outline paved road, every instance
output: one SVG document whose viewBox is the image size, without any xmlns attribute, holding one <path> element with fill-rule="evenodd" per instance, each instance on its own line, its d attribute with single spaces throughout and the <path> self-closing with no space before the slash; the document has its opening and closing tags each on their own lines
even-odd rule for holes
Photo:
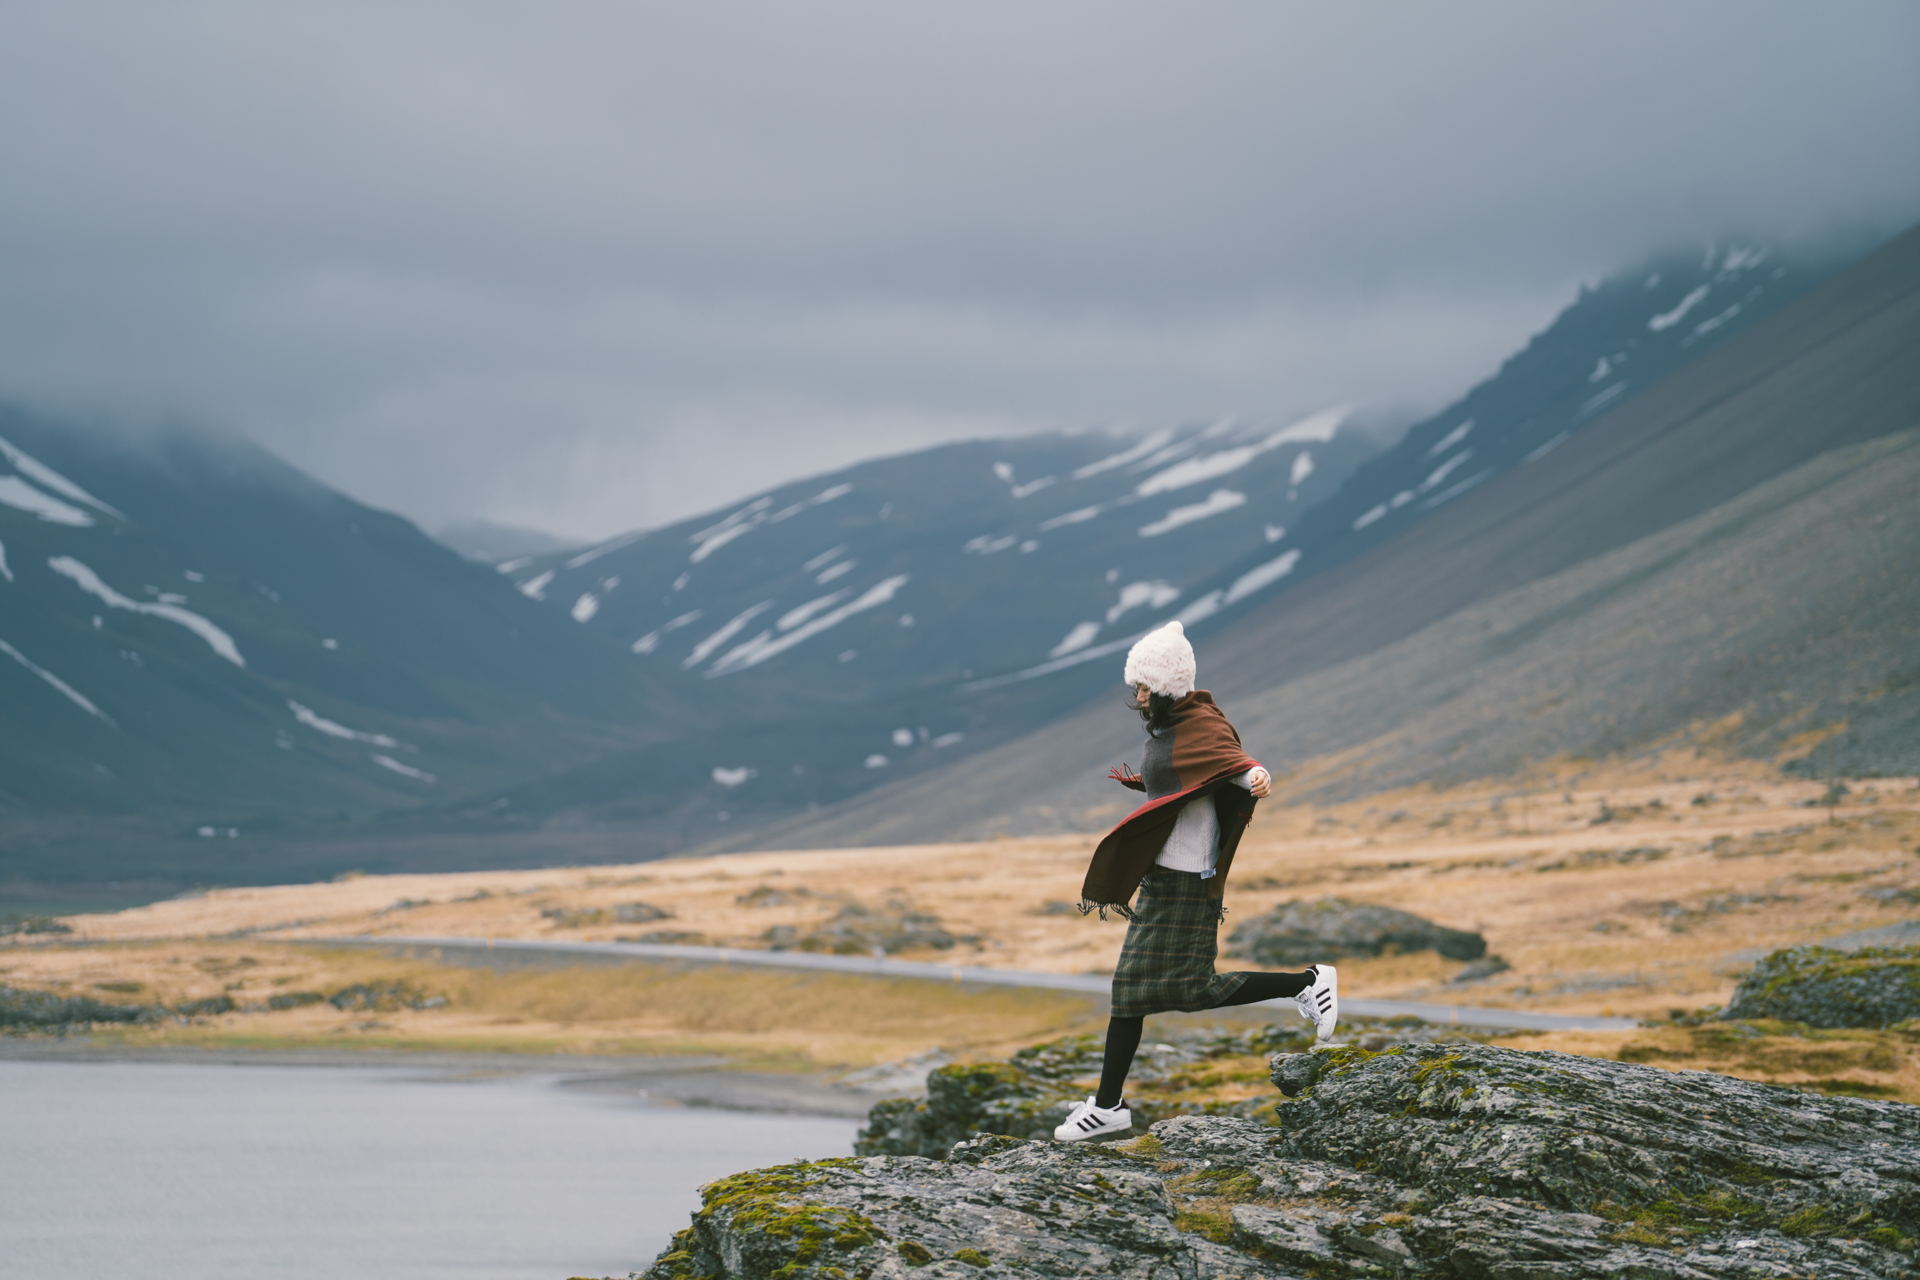
<svg viewBox="0 0 1920 1280">
<path fill-rule="evenodd" d="M 1107 996 L 1111 980 L 1105 975 L 1051 973 L 788 951 L 775 951 L 664 944 L 388 935 L 299 940 L 314 945 L 367 947 L 405 950 L 432 949 L 471 961 L 490 951 L 497 962 L 509 955 L 534 963 L 586 960 L 591 962 L 662 961 L 686 964 L 806 970 L 984 985 L 1034 987 Z M 1527 1011 L 1422 1002 L 1342 998 L 1342 1013 L 1365 1018 L 1418 1017 L 1431 1022 L 1492 1029 L 1539 1030 L 1631 1030 L 1639 1025 L 1634 1019 L 1569 1016 Z M 1293 1010 L 1292 1000 L 1264 1002 L 1265 1006 Z"/>
</svg>

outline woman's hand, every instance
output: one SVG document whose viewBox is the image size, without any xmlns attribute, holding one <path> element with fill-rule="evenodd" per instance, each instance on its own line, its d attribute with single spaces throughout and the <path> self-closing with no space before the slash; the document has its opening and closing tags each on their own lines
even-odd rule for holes
<svg viewBox="0 0 1920 1280">
<path fill-rule="evenodd" d="M 1271 792 L 1271 777 L 1266 769 L 1256 766 L 1251 772 L 1249 792 L 1256 798 L 1266 798 Z"/>
</svg>

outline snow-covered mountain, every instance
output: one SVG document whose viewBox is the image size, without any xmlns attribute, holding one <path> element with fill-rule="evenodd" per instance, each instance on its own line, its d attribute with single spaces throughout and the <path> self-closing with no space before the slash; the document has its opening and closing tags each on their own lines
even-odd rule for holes
<svg viewBox="0 0 1920 1280">
<path fill-rule="evenodd" d="M 501 565 L 525 594 L 619 639 L 639 655 L 712 678 L 771 677 L 873 697 L 944 686 L 975 690 L 1053 675 L 1121 651 L 1144 630 L 1174 616 L 1191 625 L 1239 611 L 1393 537 L 1498 473 L 1543 457 L 1588 423 L 1806 290 L 1839 262 L 1737 243 L 1662 256 L 1586 290 L 1498 372 L 1376 457 L 1335 407 L 1291 423 L 1221 424 L 1156 432 L 1131 442 L 1093 434 L 952 446 L 825 475 L 662 530 L 627 535 L 576 553 L 523 557 Z"/>
<path fill-rule="evenodd" d="M 1770 246 L 1709 244 L 1703 252 L 1667 253 L 1587 289 L 1495 374 L 1444 409 L 1412 426 L 1395 446 L 1360 464 L 1332 497 L 1299 514 L 1271 544 L 1250 547 L 1189 587 L 1179 602 L 1134 616 L 1133 635 L 1172 616 L 1202 631 L 1216 629 L 1276 595 L 1416 528 L 1421 520 L 1502 472 L 1540 460 L 1589 424 L 1799 296 L 1850 259 L 1852 253 L 1791 253 Z M 991 678 L 995 682 L 1028 682 L 1123 649 L 1132 642 L 1130 633 L 1067 655 L 1029 649 L 1029 661 Z"/>
<path fill-rule="evenodd" d="M 1095 434 L 967 444 L 876 462 L 778 489 L 711 516 L 573 553 L 511 561 L 501 567 L 523 592 L 586 629 L 603 628 L 644 662 L 697 679 L 733 727 L 518 788 L 458 815 L 476 828 L 557 821 L 586 826 L 638 821 L 696 843 L 811 810 L 1021 736 L 1098 697 L 1118 697 L 1119 653 L 1147 628 L 1178 616 L 1205 635 L 1381 544 L 1404 536 L 1494 475 L 1549 455 L 1576 432 L 1800 294 L 1846 259 L 1738 246 L 1663 257 L 1586 290 L 1492 377 L 1373 457 L 1336 408 L 1293 422 L 1187 427 L 1121 443 Z"/>
<path fill-rule="evenodd" d="M 308 823 L 335 823 L 498 785 L 644 742 L 661 694 L 625 653 L 534 606 L 488 567 L 466 562 L 401 519 L 349 500 L 244 442 L 198 433 L 120 434 L 69 428 L 20 411 L 0 411 L 0 771 L 0 880 L 37 875 L 68 856 L 114 865 L 124 853 L 147 869 L 248 863 L 271 833 Z"/>
<path fill-rule="evenodd" d="M 1644 764 L 1686 744 L 1814 772 L 1809 748 L 1828 733 L 1846 776 L 1905 776 L 1920 766 L 1920 521 L 1913 501 L 1920 456 L 1920 227 L 1913 227 L 1739 334 L 1594 418 L 1551 449 L 1485 480 L 1363 554 L 1331 538 L 1322 548 L 1344 559 L 1244 610 L 1222 609 L 1201 622 L 1200 677 L 1228 706 L 1251 751 L 1279 776 L 1284 794 L 1342 799 L 1412 785 L 1507 777 L 1554 759 L 1632 754 Z M 936 769 L 733 840 L 733 847 L 814 847 L 1098 829 L 1127 803 L 1104 775 L 1138 745 L 1138 724 L 1099 699 L 960 766 Z M 1367 468 L 1366 492 L 1337 498 L 1357 519 L 1369 494 L 1401 491 L 1460 420 L 1449 413 Z M 983 690 L 990 698 L 1070 678 L 1071 671 Z M 1499 379 L 1473 393 L 1479 404 L 1496 404 Z M 1552 355 L 1543 339 L 1528 354 Z"/>
<path fill-rule="evenodd" d="M 518 558 L 500 565 L 523 594 L 574 622 L 620 641 L 642 666 L 712 681 L 716 697 L 762 699 L 802 683 L 818 698 L 892 698 L 918 689 L 942 692 L 1043 655 L 1060 657 L 1085 651 L 1188 599 L 1194 584 L 1225 562 L 1283 537 L 1304 512 L 1329 496 L 1374 447 L 1336 407 L 1291 422 L 1232 422 L 1164 429 L 1131 439 L 1094 432 L 958 444 L 860 465 L 754 496 L 733 508 L 658 530 L 629 534 L 577 552 Z"/>
</svg>

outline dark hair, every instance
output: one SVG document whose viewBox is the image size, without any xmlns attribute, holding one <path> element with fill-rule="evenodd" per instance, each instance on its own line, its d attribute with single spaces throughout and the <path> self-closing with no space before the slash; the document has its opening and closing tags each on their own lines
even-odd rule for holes
<svg viewBox="0 0 1920 1280">
<path fill-rule="evenodd" d="M 1179 699 L 1159 693 L 1150 693 L 1144 704 L 1135 697 L 1128 699 L 1127 706 L 1139 713 L 1151 735 L 1172 724 L 1172 711 Z"/>
</svg>

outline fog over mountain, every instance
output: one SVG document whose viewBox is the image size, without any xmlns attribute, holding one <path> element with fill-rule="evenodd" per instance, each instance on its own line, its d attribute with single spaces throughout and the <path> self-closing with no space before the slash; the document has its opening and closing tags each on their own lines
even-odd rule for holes
<svg viewBox="0 0 1920 1280">
<path fill-rule="evenodd" d="M 1920 9 L 1865 0 L 1847 7 L 1620 4 L 1589 10 L 1489 3 L 1335 11 L 1301 5 L 644 6 L 342 3 L 304 10 L 229 4 L 14 6 L 0 14 L 0 277 L 0 394 L 36 409 L 138 423 L 197 421 L 243 433 L 354 498 L 436 527 L 477 518 L 586 541 L 689 517 L 805 475 L 954 440 L 1185 421 L 1289 421 L 1340 402 L 1404 424 L 1438 408 L 1544 325 L 1586 284 L 1662 244 L 1878 239 L 1920 210 Z"/>
</svg>

